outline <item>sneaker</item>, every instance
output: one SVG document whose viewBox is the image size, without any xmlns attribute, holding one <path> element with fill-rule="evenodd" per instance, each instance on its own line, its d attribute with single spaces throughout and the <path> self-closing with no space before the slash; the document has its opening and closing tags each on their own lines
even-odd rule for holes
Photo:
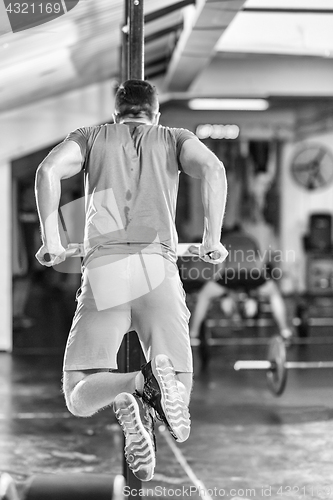
<svg viewBox="0 0 333 500">
<path fill-rule="evenodd" d="M 127 393 L 121 393 L 115 398 L 113 406 L 116 418 L 121 426 L 125 436 L 125 456 L 127 464 L 135 476 L 142 481 L 147 481 L 151 480 L 154 474 L 155 462 L 155 452 L 154 423 L 149 407 L 144 403 L 140 397 Z"/>
<path fill-rule="evenodd" d="M 184 442 L 189 437 L 190 431 L 190 417 L 188 408 L 183 399 L 180 393 L 172 363 L 166 355 L 160 354 L 144 366 L 141 370 L 144 377 L 144 385 L 142 399 L 150 406 L 154 409 L 157 415 L 166 425 L 174 439 L 179 442 Z"/>
</svg>

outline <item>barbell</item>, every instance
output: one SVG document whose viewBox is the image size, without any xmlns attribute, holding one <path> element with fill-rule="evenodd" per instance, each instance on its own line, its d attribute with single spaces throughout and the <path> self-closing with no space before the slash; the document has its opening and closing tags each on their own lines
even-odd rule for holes
<svg viewBox="0 0 333 500">
<path fill-rule="evenodd" d="M 234 364 L 234 368 L 236 371 L 247 370 L 261 370 L 266 371 L 267 383 L 268 387 L 272 393 L 276 396 L 282 395 L 286 387 L 288 370 L 319 369 L 333 369 L 333 361 L 314 361 L 310 362 L 306 361 L 287 361 L 286 348 L 284 340 L 278 336 L 273 336 L 269 343 L 267 360 L 239 360 Z"/>
<path fill-rule="evenodd" d="M 125 500 L 125 478 L 121 475 L 110 476 L 103 474 L 64 473 L 58 474 L 42 474 L 33 476 L 24 483 L 16 484 L 13 478 L 7 473 L 0 474 L 0 500 Z"/>
</svg>

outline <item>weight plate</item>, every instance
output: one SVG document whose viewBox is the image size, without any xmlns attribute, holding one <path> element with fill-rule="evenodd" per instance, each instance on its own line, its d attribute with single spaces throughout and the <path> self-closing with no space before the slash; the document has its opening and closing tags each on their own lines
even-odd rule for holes
<svg viewBox="0 0 333 500">
<path fill-rule="evenodd" d="M 279 336 L 274 336 L 271 340 L 269 344 L 268 355 L 267 359 L 272 363 L 272 368 L 267 371 L 267 383 L 269 388 L 273 395 L 280 396 L 284 392 L 287 380 L 287 370 L 285 365 L 286 361 L 286 350 L 285 345 L 283 339 Z"/>
</svg>

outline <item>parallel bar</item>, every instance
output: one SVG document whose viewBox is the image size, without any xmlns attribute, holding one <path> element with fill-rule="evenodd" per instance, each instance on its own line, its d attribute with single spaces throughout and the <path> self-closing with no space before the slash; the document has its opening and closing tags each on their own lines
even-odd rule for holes
<svg viewBox="0 0 333 500">
<path fill-rule="evenodd" d="M 69 235 L 65 221 L 65 220 L 62 213 L 61 207 L 58 208 L 58 213 L 60 220 L 62 228 L 64 232 L 65 237 L 67 245 L 68 245 L 71 243 Z"/>
</svg>

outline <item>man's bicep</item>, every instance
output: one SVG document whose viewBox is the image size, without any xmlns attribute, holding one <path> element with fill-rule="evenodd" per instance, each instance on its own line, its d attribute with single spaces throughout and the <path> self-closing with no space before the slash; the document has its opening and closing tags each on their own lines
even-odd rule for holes
<svg viewBox="0 0 333 500">
<path fill-rule="evenodd" d="M 216 156 L 201 142 L 197 139 L 189 139 L 184 142 L 182 147 L 179 159 L 184 172 L 189 175 L 196 178 L 201 178 L 203 174 L 205 167 L 213 161 L 217 161 Z"/>
<path fill-rule="evenodd" d="M 70 178 L 78 173 L 82 170 L 83 157 L 79 144 L 72 140 L 66 140 L 55 147 L 49 154 L 41 164 L 41 168 L 49 168 L 53 170 L 60 179 Z"/>
</svg>

